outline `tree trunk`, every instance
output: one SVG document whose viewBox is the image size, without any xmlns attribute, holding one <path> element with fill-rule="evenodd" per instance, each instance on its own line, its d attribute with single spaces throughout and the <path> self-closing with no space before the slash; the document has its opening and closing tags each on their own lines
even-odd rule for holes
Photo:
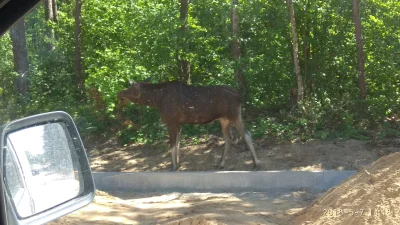
<svg viewBox="0 0 400 225">
<path fill-rule="evenodd" d="M 22 19 L 12 27 L 10 31 L 10 35 L 12 42 L 12 47 L 14 62 L 14 69 L 18 74 L 16 82 L 16 88 L 19 93 L 26 99 L 28 98 L 28 83 L 29 67 L 27 47 L 26 40 L 25 30 L 24 19 Z"/>
<path fill-rule="evenodd" d="M 297 83 L 297 102 L 300 109 L 302 109 L 302 108 L 299 103 L 303 98 L 303 91 L 304 93 L 303 86 L 302 76 L 301 74 L 298 55 L 298 44 L 296 28 L 296 24 L 294 10 L 292 0 L 287 0 L 287 3 L 290 14 L 291 32 L 292 37 L 293 55 L 293 60 Z"/>
<path fill-rule="evenodd" d="M 303 50 L 304 63 L 303 70 L 303 92 L 303 97 L 308 95 L 308 94 L 310 90 L 308 85 L 312 79 L 310 79 L 312 73 L 308 72 L 309 66 L 311 52 L 310 35 L 310 22 L 308 18 L 306 18 L 305 25 L 304 33 Z M 310 1 L 307 1 L 305 11 L 308 12 L 310 7 Z"/>
<path fill-rule="evenodd" d="M 179 41 L 178 41 L 180 50 L 178 54 L 178 67 L 180 78 L 183 81 L 189 84 L 191 83 L 190 72 L 190 63 L 187 56 L 188 52 L 187 31 L 188 27 L 188 16 L 189 0 L 181 0 L 180 9 L 180 19 L 182 24 L 180 28 L 179 34 Z"/>
<path fill-rule="evenodd" d="M 238 7 L 239 1 L 237 0 L 232 0 L 231 11 L 231 29 L 232 33 L 231 48 L 232 56 L 235 63 L 235 75 L 238 85 L 241 98 L 247 100 L 248 95 L 247 84 L 246 80 L 243 74 L 242 69 L 243 69 L 240 61 L 241 57 L 241 48 L 239 38 L 240 29 L 239 24 L 239 20 Z"/>
<path fill-rule="evenodd" d="M 56 0 L 52 0 L 53 17 L 53 21 L 57 23 L 58 23 L 58 13 L 57 4 Z"/>
<path fill-rule="evenodd" d="M 75 65 L 76 79 L 79 96 L 81 99 L 83 98 L 84 88 L 83 65 L 82 67 L 82 47 L 81 26 L 81 14 L 82 4 L 81 0 L 76 0 L 75 3 L 76 3 L 75 8 Z"/>
<path fill-rule="evenodd" d="M 44 6 L 45 12 L 45 19 L 48 24 L 51 21 L 55 22 L 54 17 L 54 8 L 57 7 L 52 4 L 56 1 L 54 0 L 45 0 L 44 2 L 45 8 Z M 47 23 L 46 30 L 46 36 L 47 38 L 45 42 L 47 43 L 47 49 L 51 51 L 55 49 L 54 40 L 55 36 L 54 35 L 54 29 L 52 29 Z"/>
<path fill-rule="evenodd" d="M 362 32 L 361 23 L 358 10 L 358 2 L 357 0 L 353 0 L 353 19 L 355 26 L 356 45 L 357 47 L 358 68 L 359 72 L 358 79 L 358 84 L 360 92 L 360 99 L 365 100 L 366 98 L 366 87 L 364 61 L 363 43 L 362 38 Z"/>
</svg>

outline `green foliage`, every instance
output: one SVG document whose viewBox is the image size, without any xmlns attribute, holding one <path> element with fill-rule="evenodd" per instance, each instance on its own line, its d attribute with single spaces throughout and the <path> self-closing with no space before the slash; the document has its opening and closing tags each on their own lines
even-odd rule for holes
<svg viewBox="0 0 400 225">
<path fill-rule="evenodd" d="M 151 143 L 167 140 L 167 131 L 155 109 L 134 105 L 123 108 L 124 119 L 133 121 L 133 125 L 123 126 L 115 119 L 116 94 L 127 86 L 127 79 L 142 80 L 150 77 L 156 82 L 178 79 L 177 55 L 184 53 L 179 39 L 184 36 L 187 47 L 184 51 L 191 64 L 191 79 L 193 84 L 200 85 L 224 84 L 236 87 L 233 62 L 230 49 L 231 33 L 230 29 L 231 1 L 199 0 L 190 1 L 187 33 L 180 32 L 179 1 L 155 0 L 121 1 L 85 0 L 82 7 L 83 54 L 86 92 L 93 88 L 99 92 L 104 108 L 95 108 L 96 100 L 88 94 L 86 100 L 78 100 L 74 64 L 74 1 L 58 1 L 58 23 L 45 23 L 44 10 L 41 5 L 26 17 L 26 31 L 30 65 L 30 100 L 28 104 L 20 104 L 21 99 L 15 89 L 16 74 L 13 70 L 13 58 L 10 37 L 6 35 L 0 39 L 0 116 L 0 123 L 31 114 L 54 110 L 63 110 L 73 115 L 83 137 L 114 135 L 118 135 L 122 143 L 138 142 Z M 400 1 L 368 0 L 360 2 L 368 96 L 366 101 L 359 100 L 357 59 L 351 1 L 294 1 L 299 46 L 299 56 L 305 91 L 304 112 L 290 112 L 288 108 L 289 90 L 297 85 L 293 67 L 289 17 L 286 4 L 280 0 L 240 1 L 238 9 L 240 18 L 241 61 L 250 92 L 250 101 L 243 113 L 246 123 L 254 138 L 270 138 L 282 140 L 306 140 L 312 138 L 351 138 L 392 137 L 400 134 L 398 122 L 388 122 L 388 118 L 398 117 L 400 109 Z M 219 122 L 208 125 L 198 126 L 187 125 L 183 127 L 184 139 L 194 138 L 207 133 L 220 134 Z M 44 35 L 48 25 L 55 30 L 56 40 L 47 40 Z M 44 46 L 50 41 L 54 43 L 56 50 L 49 52 Z"/>
<path fill-rule="evenodd" d="M 161 121 L 158 111 L 154 109 L 147 107 L 134 105 L 130 105 L 124 109 L 123 113 L 125 118 L 132 121 L 133 125 L 129 126 L 125 126 L 125 128 L 120 130 L 118 134 L 120 138 L 121 144 L 134 143 L 146 143 L 151 144 L 168 140 L 167 131 L 166 127 Z"/>
<path fill-rule="evenodd" d="M 3 124 L 17 118 L 23 111 L 19 105 L 22 101 L 21 96 L 16 93 L 15 84 L 16 79 L 18 74 L 13 71 L 13 56 L 11 47 L 11 40 L 9 35 L 5 34 L 0 41 L 0 54 L 2 57 L 0 61 L 0 120 L 0 124 Z"/>
</svg>

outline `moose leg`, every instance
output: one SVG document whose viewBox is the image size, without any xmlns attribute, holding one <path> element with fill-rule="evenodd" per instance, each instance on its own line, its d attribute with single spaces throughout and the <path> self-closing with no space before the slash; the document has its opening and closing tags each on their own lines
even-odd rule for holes
<svg viewBox="0 0 400 225">
<path fill-rule="evenodd" d="M 178 168 L 180 165 L 180 157 L 179 159 L 180 149 L 179 150 L 180 142 L 181 132 L 181 128 L 179 125 L 176 137 L 176 161 Z"/>
<path fill-rule="evenodd" d="M 172 167 L 171 170 L 175 171 L 177 168 L 177 138 L 179 127 L 178 125 L 172 124 L 168 124 L 167 126 L 169 135 L 170 147 L 170 151 L 172 163 Z"/>
<path fill-rule="evenodd" d="M 230 131 L 229 127 L 230 121 L 226 119 L 220 119 L 220 122 L 222 130 L 225 143 L 225 146 L 224 151 L 221 158 L 219 166 L 221 168 L 225 167 L 224 166 L 227 155 L 228 149 L 229 151 L 231 141 L 230 136 Z"/>
<path fill-rule="evenodd" d="M 240 116 L 239 116 L 237 120 L 233 122 L 233 123 L 240 134 L 245 141 L 247 145 L 251 152 L 253 159 L 254 167 L 258 167 L 261 162 L 257 157 L 252 141 L 250 132 L 246 129 L 242 120 Z"/>
</svg>

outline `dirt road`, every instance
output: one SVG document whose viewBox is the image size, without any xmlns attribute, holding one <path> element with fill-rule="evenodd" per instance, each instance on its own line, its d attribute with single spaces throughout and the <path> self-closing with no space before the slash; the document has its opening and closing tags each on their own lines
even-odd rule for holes
<svg viewBox="0 0 400 225">
<path fill-rule="evenodd" d="M 99 191 L 96 196 L 94 202 L 82 209 L 48 224 L 50 225 L 95 224 L 142 224 L 146 225 L 155 224 L 169 224 L 174 225 L 193 224 L 200 225 L 223 224 L 241 225 L 246 224 L 252 225 L 259 224 L 275 225 L 276 224 L 285 224 L 290 217 L 311 202 L 317 196 L 304 192 L 297 192 L 283 193 L 271 195 L 267 193 L 194 193 L 128 193 L 124 192 L 114 193 L 107 193 Z"/>
</svg>

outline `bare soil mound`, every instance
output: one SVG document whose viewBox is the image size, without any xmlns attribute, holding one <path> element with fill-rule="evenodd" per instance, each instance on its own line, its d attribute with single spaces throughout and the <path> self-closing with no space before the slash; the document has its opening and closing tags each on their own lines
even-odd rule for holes
<svg viewBox="0 0 400 225">
<path fill-rule="evenodd" d="M 342 224 L 372 224 L 376 225 L 387 224 L 387 225 L 400 224 L 400 153 L 394 153 L 383 157 L 373 163 L 369 166 L 359 170 L 359 172 L 348 179 L 338 187 L 332 189 L 318 199 L 312 204 L 299 213 L 294 219 L 294 224 L 301 225 L 308 225 L 327 224 L 331 225 Z"/>
</svg>

